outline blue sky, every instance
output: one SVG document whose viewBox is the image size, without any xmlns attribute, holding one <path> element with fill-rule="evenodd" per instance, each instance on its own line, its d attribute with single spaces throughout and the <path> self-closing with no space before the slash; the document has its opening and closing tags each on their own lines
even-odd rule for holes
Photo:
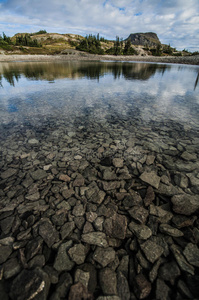
<svg viewBox="0 0 199 300">
<path fill-rule="evenodd" d="M 110 39 L 115 39 L 116 34 L 123 39 L 127 38 L 130 33 L 143 32 L 153 32 L 157 33 L 159 38 L 162 43 L 168 44 L 180 50 L 185 48 L 191 51 L 199 51 L 199 0 L 97 0 L 4 0 L 0 0 L 0 33 L 5 32 L 8 36 L 12 36 L 16 33 L 21 32 L 33 32 L 44 29 L 48 32 L 67 33 L 79 34 L 84 36 L 91 33 L 96 34 L 99 32 L 101 36 Z"/>
</svg>

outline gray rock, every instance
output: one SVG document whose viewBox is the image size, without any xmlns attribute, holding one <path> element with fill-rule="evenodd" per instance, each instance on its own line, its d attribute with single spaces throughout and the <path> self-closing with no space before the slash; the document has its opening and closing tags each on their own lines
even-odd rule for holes
<svg viewBox="0 0 199 300">
<path fill-rule="evenodd" d="M 29 138 L 28 143 L 32 145 L 40 143 L 39 142 L 37 139 L 33 138 L 31 139 L 30 140 Z"/>
<path fill-rule="evenodd" d="M 31 172 L 31 177 L 35 180 L 40 180 L 46 177 L 47 177 L 48 174 L 46 173 L 47 172 L 41 169 L 39 169 L 33 172 Z"/>
<path fill-rule="evenodd" d="M 58 284 L 57 283 L 55 291 L 50 298 L 50 300 L 54 300 L 67 299 L 68 293 L 73 283 L 73 280 L 70 274 L 66 272 L 60 276 Z"/>
<path fill-rule="evenodd" d="M 72 241 L 67 241 L 69 242 L 63 243 L 61 244 L 58 250 L 58 252 L 55 260 L 54 265 L 53 267 L 58 271 L 69 271 L 74 267 L 75 263 L 72 261 L 70 259 L 69 254 L 68 256 L 67 251 L 72 245 Z"/>
<path fill-rule="evenodd" d="M 106 219 L 104 223 L 104 229 L 107 235 L 114 238 L 120 239 L 124 239 L 126 235 L 127 224 L 127 220 L 125 216 L 115 213 L 114 213 L 112 217 Z"/>
<path fill-rule="evenodd" d="M 184 255 L 189 263 L 194 266 L 199 267 L 199 247 L 198 249 L 197 245 L 190 243 L 188 243 L 183 252 Z"/>
<path fill-rule="evenodd" d="M 118 296 L 119 296 L 121 300 L 129 300 L 130 298 L 130 291 L 128 282 L 126 278 L 122 273 L 123 272 L 117 272 L 117 290 Z"/>
<path fill-rule="evenodd" d="M 36 254 L 41 253 L 42 249 L 43 242 L 42 238 L 38 236 L 39 237 L 37 237 L 33 240 L 29 241 L 27 245 L 26 246 L 26 252 L 25 250 L 26 255 L 26 259 L 29 260 L 35 256 Z"/>
<path fill-rule="evenodd" d="M 116 273 L 112 270 L 109 268 L 104 268 L 99 271 L 99 281 L 101 288 L 103 292 L 103 294 L 108 295 L 117 295 L 117 282 Z"/>
<path fill-rule="evenodd" d="M 181 274 L 180 270 L 178 266 L 175 261 L 171 261 L 171 262 L 166 263 L 161 266 L 160 267 L 158 273 L 159 277 L 163 280 L 166 281 L 170 281 L 170 282 L 173 286 L 176 280 Z"/>
<path fill-rule="evenodd" d="M 68 222 L 63 225 L 60 232 L 61 232 L 61 236 L 63 240 L 64 239 L 68 237 L 73 231 L 75 227 L 75 225 L 74 221 L 70 221 L 72 222 Z"/>
<path fill-rule="evenodd" d="M 90 273 L 88 272 L 86 272 L 80 269 L 77 269 L 75 273 L 75 280 L 74 278 L 75 283 L 80 282 L 87 288 L 88 288 L 88 285 L 90 277 Z"/>
<path fill-rule="evenodd" d="M 6 179 L 16 174 L 17 173 L 17 169 L 12 168 L 8 168 L 8 169 L 0 174 L 0 175 L 2 179 Z"/>
<path fill-rule="evenodd" d="M 12 258 L 10 259 L 4 263 L 3 267 L 4 273 L 4 278 L 7 279 L 11 278 L 11 277 L 15 276 L 21 271 L 21 267 L 19 263 L 17 258 Z"/>
<path fill-rule="evenodd" d="M 171 202 L 173 203 L 173 211 L 179 214 L 188 215 L 190 215 L 194 213 L 199 209 L 199 205 L 198 196 L 195 196 L 187 194 L 179 194 L 181 195 L 176 195 L 171 198 Z"/>
<path fill-rule="evenodd" d="M 147 212 L 149 211 L 144 208 L 139 206 L 135 206 L 128 211 L 131 217 L 136 220 L 140 223 L 142 224 L 146 223 L 147 218 L 149 213 Z"/>
<path fill-rule="evenodd" d="M 136 235 L 138 239 L 141 239 L 146 240 L 152 236 L 152 232 L 150 228 L 147 226 L 143 225 L 139 225 L 134 222 L 131 222 L 128 227 L 129 227 L 130 230 Z"/>
<path fill-rule="evenodd" d="M 102 203 L 104 199 L 106 194 L 105 193 L 105 192 L 99 189 L 96 183 L 93 183 L 88 186 L 89 189 L 85 192 L 87 199 L 94 203 L 100 204 Z"/>
<path fill-rule="evenodd" d="M 46 221 L 42 223 L 41 223 L 39 227 L 39 233 L 40 235 L 48 246 L 49 248 L 52 247 L 53 244 L 59 240 L 59 234 L 58 232 L 50 222 Z"/>
<path fill-rule="evenodd" d="M 162 233 L 167 234 L 174 237 L 180 237 L 184 235 L 182 231 L 178 230 L 178 229 L 173 227 L 168 224 L 160 224 L 159 228 Z"/>
<path fill-rule="evenodd" d="M 124 163 L 124 160 L 120 158 L 113 158 L 112 162 L 113 162 L 114 167 L 118 168 L 122 168 Z"/>
<path fill-rule="evenodd" d="M 72 214 L 77 217 L 79 216 L 83 216 L 85 214 L 85 210 L 82 204 L 78 204 L 80 205 L 76 205 L 73 209 Z"/>
<path fill-rule="evenodd" d="M 97 247 L 97 249 L 95 251 L 93 255 L 93 259 L 98 262 L 98 263 L 102 265 L 102 267 L 106 267 L 109 263 L 113 262 L 115 258 L 115 252 L 113 248 L 109 247 L 104 249 L 105 248 Z"/>
<path fill-rule="evenodd" d="M 50 280 L 48 275 L 43 271 L 39 268 L 35 268 L 37 269 L 29 270 L 23 270 L 13 281 L 11 287 L 10 296 L 12 300 L 21 299 L 19 300 L 35 299 L 33 298 L 40 300 L 46 300 L 50 286 Z"/>
<path fill-rule="evenodd" d="M 84 245 L 80 244 L 77 244 L 75 245 L 68 250 L 68 253 L 71 259 L 78 265 L 83 264 L 85 260 L 86 256 L 86 249 Z"/>
<path fill-rule="evenodd" d="M 145 172 L 141 174 L 140 179 L 145 182 L 154 187 L 157 189 L 158 189 L 160 181 L 160 177 L 158 176 L 157 176 L 156 172 L 152 171 L 150 172 L 146 172 L 145 170 Z"/>
<path fill-rule="evenodd" d="M 124 198 L 123 203 L 124 206 L 127 207 L 131 207 L 135 205 L 142 205 L 142 199 L 139 193 L 133 190 L 130 190 L 130 195 L 128 195 Z"/>
<path fill-rule="evenodd" d="M 103 180 L 111 181 L 112 180 L 116 180 L 117 178 L 117 176 L 114 171 L 110 168 L 106 168 L 105 170 L 104 168 L 103 175 Z"/>
<path fill-rule="evenodd" d="M 12 252 L 12 248 L 9 246 L 0 245 L 0 264 L 4 263 L 8 258 Z"/>
<path fill-rule="evenodd" d="M 170 247 L 171 250 L 181 270 L 182 270 L 189 273 L 189 274 L 194 275 L 194 267 L 187 262 L 185 258 L 182 254 L 179 247 L 174 244 L 173 243 Z"/>
<path fill-rule="evenodd" d="M 170 299 L 171 290 L 167 284 L 162 280 L 161 279 L 157 279 L 156 284 L 156 299 L 166 300 L 170 300 L 171 298 Z"/>
<path fill-rule="evenodd" d="M 186 152 L 183 152 L 181 156 L 184 160 L 189 161 L 196 161 L 197 160 L 197 156 L 196 153 L 189 153 L 188 151 L 184 151 Z"/>
<path fill-rule="evenodd" d="M 158 259 L 159 259 L 162 254 L 163 254 L 164 250 L 161 246 L 150 240 L 147 240 L 147 241 L 140 245 L 142 250 L 147 258 L 151 263 L 153 263 Z"/>
<path fill-rule="evenodd" d="M 81 239 L 82 237 L 82 241 L 88 244 L 92 245 L 96 245 L 100 247 L 104 247 L 104 248 L 108 247 L 107 238 L 105 234 L 106 233 L 100 232 L 89 232 L 91 233 L 82 234 Z"/>
<path fill-rule="evenodd" d="M 153 283 L 157 277 L 159 268 L 160 266 L 160 265 L 165 261 L 161 258 L 157 260 L 154 264 L 150 272 L 149 273 L 149 278 L 150 282 L 151 282 Z"/>
</svg>

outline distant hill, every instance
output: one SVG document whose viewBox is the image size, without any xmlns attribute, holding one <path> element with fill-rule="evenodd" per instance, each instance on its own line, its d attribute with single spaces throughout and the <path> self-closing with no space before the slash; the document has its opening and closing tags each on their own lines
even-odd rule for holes
<svg viewBox="0 0 199 300">
<path fill-rule="evenodd" d="M 157 44 L 161 44 L 158 37 L 156 33 L 150 32 L 146 32 L 148 33 L 136 33 L 132 34 L 132 32 L 126 40 L 130 39 L 132 44 L 135 45 L 147 46 L 151 47 L 153 46 L 157 46 Z"/>
</svg>

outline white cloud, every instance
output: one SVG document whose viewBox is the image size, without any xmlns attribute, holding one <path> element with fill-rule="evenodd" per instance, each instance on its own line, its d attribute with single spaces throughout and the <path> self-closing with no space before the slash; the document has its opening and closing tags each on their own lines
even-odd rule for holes
<svg viewBox="0 0 199 300">
<path fill-rule="evenodd" d="M 162 43 L 169 43 L 177 48 L 196 48 L 199 50 L 196 40 L 199 39 L 199 33 L 197 29 L 199 24 L 199 0 L 169 0 L 165 1 L 157 0 L 98 0 L 94 1 L 90 0 L 36 0 L 32 1 L 28 0 L 8 0 L 0 4 L 0 32 L 5 31 L 7 35 L 12 35 L 17 32 L 22 31 L 36 31 L 45 28 L 48 32 L 71 33 L 75 33 L 85 35 L 91 33 L 96 34 L 98 32 L 108 38 L 114 39 L 116 35 L 125 38 L 131 33 L 142 32 L 155 31 L 158 35 Z"/>
</svg>

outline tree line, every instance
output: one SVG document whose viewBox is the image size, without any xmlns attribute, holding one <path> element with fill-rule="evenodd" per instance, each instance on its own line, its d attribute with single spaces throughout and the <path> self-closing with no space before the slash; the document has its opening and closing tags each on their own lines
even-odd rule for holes
<svg viewBox="0 0 199 300">
<path fill-rule="evenodd" d="M 96 36 L 91 34 L 87 36 L 86 35 L 85 39 L 81 40 L 78 46 L 76 46 L 76 49 L 82 51 L 88 52 L 94 54 L 99 54 L 104 55 L 102 54 L 121 55 L 132 55 L 137 54 L 137 51 L 131 46 L 131 42 L 129 39 L 125 42 L 117 36 L 116 35 L 116 39 L 114 42 L 114 46 L 106 50 L 105 51 L 102 47 L 101 42 L 108 42 L 108 41 L 101 37 L 100 39 L 99 34 Z"/>
<path fill-rule="evenodd" d="M 20 35 L 16 36 L 16 40 L 14 41 L 13 42 L 9 36 L 8 36 L 3 32 L 2 36 L 1 34 L 0 37 L 0 46 L 5 49 L 9 49 L 10 47 L 8 46 L 22 46 L 37 47 L 41 47 L 41 46 L 36 39 L 32 39 L 30 34 Z"/>
</svg>

